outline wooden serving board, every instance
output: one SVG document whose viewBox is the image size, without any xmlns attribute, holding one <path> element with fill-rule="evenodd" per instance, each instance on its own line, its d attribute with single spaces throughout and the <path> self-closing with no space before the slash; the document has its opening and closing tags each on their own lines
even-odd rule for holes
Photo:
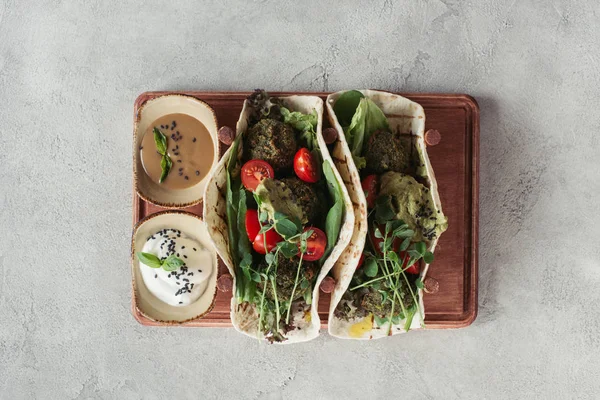
<svg viewBox="0 0 600 400">
<path fill-rule="evenodd" d="M 470 325 L 476 319 L 478 304 L 478 246 L 479 122 L 479 108 L 475 99 L 467 95 L 457 94 L 400 94 L 424 106 L 426 118 L 426 130 L 434 129 L 440 132 L 442 138 L 439 144 L 428 147 L 428 153 L 437 179 L 443 210 L 448 218 L 449 228 L 440 238 L 435 254 L 435 260 L 429 269 L 428 276 L 436 279 L 439 283 L 439 291 L 434 294 L 425 294 L 426 329 L 458 328 Z M 193 96 L 209 104 L 214 110 L 217 116 L 219 127 L 226 125 L 235 128 L 244 100 L 251 92 L 146 92 L 138 97 L 134 105 L 134 119 L 137 119 L 139 107 L 147 101 L 160 95 L 176 93 Z M 188 322 L 181 325 L 199 327 L 231 327 L 229 312 L 231 293 L 218 292 L 213 310 L 201 319 Z M 133 224 L 146 216 L 164 209 L 141 200 L 134 191 L 133 196 Z M 321 293 L 318 309 L 323 329 L 327 326 L 330 294 Z M 144 325 L 163 325 L 140 315 L 132 295 L 132 311 L 136 319 Z M 269 92 L 274 96 L 301 94 L 317 95 L 325 99 L 328 93 L 309 93 Z M 202 204 L 184 210 L 202 215 Z M 220 261 L 219 274 L 228 273 L 225 265 Z M 221 145 L 221 155 L 227 149 Z"/>
</svg>

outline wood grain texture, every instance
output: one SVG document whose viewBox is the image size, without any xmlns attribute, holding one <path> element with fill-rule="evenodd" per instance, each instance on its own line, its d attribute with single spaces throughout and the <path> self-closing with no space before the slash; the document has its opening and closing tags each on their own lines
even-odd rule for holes
<svg viewBox="0 0 600 400">
<path fill-rule="evenodd" d="M 429 94 L 399 93 L 424 107 L 426 116 L 426 130 L 434 129 L 440 132 L 442 138 L 439 144 L 428 148 L 428 153 L 437 179 L 443 210 L 449 220 L 449 228 L 441 237 L 436 250 L 436 260 L 430 267 L 428 275 L 438 280 L 440 289 L 436 294 L 424 294 L 426 314 L 426 329 L 460 328 L 470 325 L 477 317 L 478 297 L 479 149 L 479 108 L 475 99 L 467 95 L 457 94 Z M 138 109 L 144 102 L 161 95 L 175 93 L 190 95 L 206 102 L 213 108 L 217 116 L 219 126 L 235 127 L 244 100 L 251 92 L 145 92 L 137 98 L 134 105 L 134 120 L 139 118 Z M 214 309 L 202 319 L 188 322 L 181 325 L 199 327 L 230 327 L 229 312 L 231 293 L 218 292 Z M 133 197 L 133 224 L 146 216 L 164 209 L 141 200 L 134 192 Z M 330 294 L 321 293 L 318 307 L 323 329 L 326 328 Z M 132 313 L 141 324 L 155 326 L 161 325 L 142 316 L 132 299 Z M 274 97 L 295 94 L 308 94 L 321 96 L 324 100 L 328 93 L 273 92 Z M 202 204 L 184 210 L 202 215 Z M 219 274 L 228 272 L 220 261 Z M 227 149 L 222 145 L 221 154 Z"/>
</svg>

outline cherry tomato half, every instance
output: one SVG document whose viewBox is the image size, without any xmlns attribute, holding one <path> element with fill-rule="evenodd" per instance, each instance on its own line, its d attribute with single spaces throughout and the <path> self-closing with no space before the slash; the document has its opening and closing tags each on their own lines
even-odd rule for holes
<svg viewBox="0 0 600 400">
<path fill-rule="evenodd" d="M 245 225 L 248 238 L 252 243 L 260 230 L 260 225 L 258 215 L 258 211 L 253 209 L 248 209 L 245 218 Z"/>
<path fill-rule="evenodd" d="M 405 271 L 406 273 L 419 275 L 420 271 L 420 266 L 419 261 L 417 261 L 412 265 L 410 267 L 406 268 L 409 260 L 409 258 L 406 252 L 400 252 L 399 255 L 400 259 L 405 260 L 402 267 Z"/>
<path fill-rule="evenodd" d="M 327 244 L 327 239 L 325 233 L 321 230 L 317 228 L 313 227 L 308 227 L 304 229 L 304 231 L 311 230 L 314 232 L 311 235 L 307 240 L 307 249 L 303 256 L 303 259 L 309 261 L 315 261 L 320 259 L 324 255 Z"/>
<path fill-rule="evenodd" d="M 242 166 L 241 173 L 241 179 L 244 186 L 247 190 L 254 191 L 263 179 L 268 178 L 272 178 L 275 176 L 273 168 L 269 165 L 265 160 L 254 159 L 247 162 Z"/>
<path fill-rule="evenodd" d="M 264 243 L 264 240 L 266 236 L 267 250 L 269 252 L 276 246 L 278 242 L 282 241 L 283 239 L 274 229 L 270 229 L 270 230 L 264 233 L 260 233 L 255 236 L 253 243 L 253 247 L 256 252 L 260 254 L 266 254 Z"/>
<path fill-rule="evenodd" d="M 317 182 L 320 176 L 320 172 L 314 157 L 310 151 L 306 148 L 299 149 L 294 158 L 294 170 L 297 176 L 302 180 L 306 182 L 313 183 Z"/>
<path fill-rule="evenodd" d="M 369 228 L 369 236 L 375 250 L 379 255 L 383 254 L 381 250 L 380 243 L 383 243 L 383 238 L 379 238 L 375 237 L 375 232 L 373 228 Z M 399 238 L 395 238 L 393 244 L 393 248 L 396 252 L 398 250 L 403 240 Z M 385 233 L 385 225 L 381 223 L 378 227 L 383 236 Z"/>
<path fill-rule="evenodd" d="M 365 194 L 366 199 L 368 208 L 371 209 L 375 206 L 375 203 L 377 196 L 378 176 L 373 174 L 366 177 L 362 180 L 361 185 L 363 190 Z"/>
</svg>

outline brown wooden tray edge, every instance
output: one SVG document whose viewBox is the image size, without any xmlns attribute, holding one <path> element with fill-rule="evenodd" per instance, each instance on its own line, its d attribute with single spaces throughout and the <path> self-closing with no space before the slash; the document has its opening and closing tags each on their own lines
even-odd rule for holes
<svg viewBox="0 0 600 400">
<path fill-rule="evenodd" d="M 467 311 L 455 319 L 439 319 L 427 324 L 427 329 L 459 329 L 471 325 L 478 316 L 478 277 L 479 273 L 478 254 L 479 232 L 479 165 L 480 111 L 479 104 L 473 96 L 463 93 L 433 93 L 403 92 L 398 94 L 408 98 L 413 97 L 430 100 L 441 98 L 462 100 L 473 116 L 468 120 L 473 124 L 471 130 L 472 170 L 471 177 L 472 181 L 471 210 L 472 235 L 471 246 L 471 270 L 469 284 L 469 291 Z M 131 293 L 132 297 L 131 304 L 131 311 L 136 321 L 145 326 L 156 326 L 165 327 L 172 326 L 217 328 L 222 327 L 233 327 L 230 321 L 209 318 L 177 324 L 167 324 L 154 321 L 146 317 L 140 312 L 135 303 L 135 296 L 132 284 Z M 183 90 L 179 91 L 146 91 L 137 96 L 134 102 L 134 125 L 137 120 L 139 109 L 149 100 L 162 95 L 175 94 L 194 96 L 198 95 L 219 97 L 238 96 L 246 96 L 253 92 L 229 91 L 194 91 Z M 139 197 L 133 184 L 133 208 L 132 217 L 133 227 L 136 223 L 136 218 L 141 219 L 139 215 Z M 332 92 L 305 92 L 301 91 L 289 92 L 270 92 L 275 95 L 284 96 L 299 94 L 304 95 L 326 96 Z M 327 321 L 321 323 L 321 329 L 327 329 Z"/>
</svg>

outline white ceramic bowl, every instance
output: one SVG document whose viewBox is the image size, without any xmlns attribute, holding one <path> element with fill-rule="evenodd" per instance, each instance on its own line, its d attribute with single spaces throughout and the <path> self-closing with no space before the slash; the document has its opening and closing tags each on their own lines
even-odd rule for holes
<svg viewBox="0 0 600 400">
<path fill-rule="evenodd" d="M 148 216 L 136 224 L 133 231 L 131 246 L 132 274 L 134 305 L 138 312 L 149 320 L 163 324 L 179 324 L 201 318 L 213 308 L 217 289 L 216 283 L 218 272 L 218 265 L 216 253 L 209 238 L 205 223 L 199 216 L 181 211 L 163 211 Z M 140 268 L 140 264 L 136 254 L 142 250 L 147 238 L 165 228 L 172 228 L 180 230 L 203 244 L 213 254 L 213 270 L 208 280 L 207 288 L 197 301 L 189 305 L 180 307 L 172 306 L 157 299 L 147 288 L 143 280 Z"/>
<path fill-rule="evenodd" d="M 173 208 L 183 208 L 195 205 L 202 201 L 204 192 L 210 173 L 206 174 L 205 178 L 197 184 L 189 188 L 180 190 L 170 190 L 152 181 L 145 172 L 142 164 L 139 150 L 144 134 L 150 125 L 159 118 L 165 115 L 177 113 L 187 114 L 204 124 L 210 134 L 213 143 L 207 144 L 213 150 L 213 162 L 211 170 L 218 161 L 219 157 L 217 130 L 217 120 L 214 111 L 205 103 L 193 97 L 180 94 L 167 94 L 147 101 L 140 106 L 134 124 L 133 156 L 134 180 L 134 186 L 137 193 L 144 200 L 162 207 Z"/>
</svg>

